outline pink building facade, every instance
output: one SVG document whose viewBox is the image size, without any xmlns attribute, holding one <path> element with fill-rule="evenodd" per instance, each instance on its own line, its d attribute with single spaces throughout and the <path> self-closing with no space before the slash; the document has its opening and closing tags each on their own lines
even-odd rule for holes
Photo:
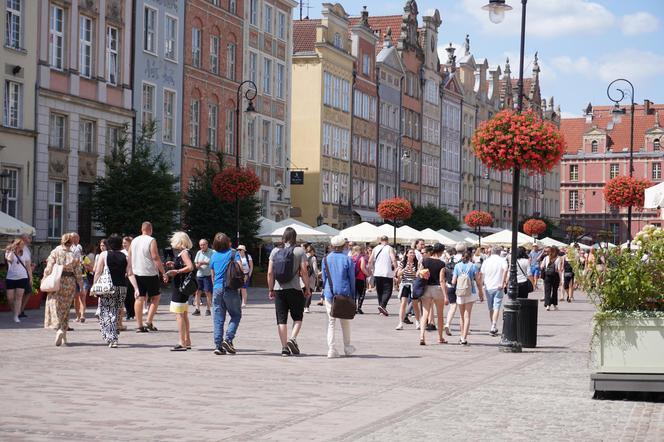
<svg viewBox="0 0 664 442">
<path fill-rule="evenodd" d="M 576 225 L 582 226 L 590 237 L 595 238 L 600 230 L 612 231 L 612 243 L 625 242 L 628 237 L 627 209 L 611 207 L 605 201 L 603 191 L 606 181 L 620 175 L 629 176 L 630 116 L 629 107 L 620 122 L 614 123 L 611 113 L 612 106 L 593 107 L 589 104 L 584 117 L 562 120 L 561 128 L 567 143 L 567 151 L 561 165 L 561 217 L 563 226 Z M 664 151 L 661 146 L 664 141 L 664 105 L 654 104 L 646 100 L 643 105 L 637 105 L 634 112 L 633 177 L 645 178 L 656 184 L 662 181 L 662 168 L 664 161 Z M 632 223 L 632 237 L 646 224 L 662 224 L 659 210 L 633 210 Z"/>
</svg>

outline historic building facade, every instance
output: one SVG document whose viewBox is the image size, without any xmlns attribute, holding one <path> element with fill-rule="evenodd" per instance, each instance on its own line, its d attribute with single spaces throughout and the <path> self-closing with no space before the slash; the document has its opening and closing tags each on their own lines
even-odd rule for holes
<svg viewBox="0 0 664 442">
<path fill-rule="evenodd" d="M 443 78 L 443 86 L 441 110 L 441 157 L 440 180 L 440 206 L 456 217 L 460 217 L 461 149 L 461 111 L 463 99 L 463 90 L 458 78 L 456 63 L 455 48 L 450 44 L 446 49 L 448 56 L 446 63 L 441 66 L 441 74 Z"/>
<path fill-rule="evenodd" d="M 94 232 L 87 203 L 90 197 L 94 180 L 105 171 L 103 156 L 116 144 L 125 126 L 130 130 L 133 117 L 131 81 L 132 2 L 128 0 L 96 0 L 86 1 L 38 0 L 38 25 L 37 108 L 36 116 L 37 140 L 35 164 L 35 224 L 38 241 L 57 240 L 66 231 L 78 231 L 84 243 L 88 243 Z"/>
<path fill-rule="evenodd" d="M 33 0 L 11 0 L 4 3 L 5 20 L 0 21 L 0 35 L 3 39 L 0 48 L 0 103 L 2 103 L 2 118 L 0 122 L 0 171 L 3 175 L 0 179 L 0 210 L 31 225 L 33 221 L 34 183 L 35 163 L 34 159 L 36 131 L 35 116 L 35 95 L 37 52 L 38 3 Z"/>
<path fill-rule="evenodd" d="M 608 180 L 620 175 L 629 176 L 630 116 L 629 106 L 619 123 L 614 122 L 611 113 L 613 106 L 593 106 L 589 104 L 583 117 L 561 120 L 561 130 L 567 143 L 567 151 L 561 164 L 560 212 L 563 226 L 576 225 L 583 227 L 588 235 L 596 239 L 598 231 L 605 230 L 612 232 L 611 242 L 617 244 L 626 241 L 628 237 L 627 209 L 610 207 L 604 199 L 603 188 Z M 662 165 L 664 161 L 664 105 L 645 100 L 643 105 L 637 105 L 634 110 L 633 177 L 647 179 L 656 184 L 662 182 Z M 662 225 L 658 210 L 646 209 L 642 211 L 634 211 L 632 217 L 632 237 L 646 224 Z"/>
</svg>

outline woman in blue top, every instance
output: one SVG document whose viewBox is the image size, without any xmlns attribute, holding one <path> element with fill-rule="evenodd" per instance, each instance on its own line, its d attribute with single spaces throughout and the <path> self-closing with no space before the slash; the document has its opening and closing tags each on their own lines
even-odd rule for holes
<svg viewBox="0 0 664 442">
<path fill-rule="evenodd" d="M 323 260 L 322 265 L 323 295 L 325 299 L 325 305 L 328 316 L 328 330 L 327 334 L 328 348 L 328 358 L 338 358 L 339 354 L 335 347 L 335 326 L 337 318 L 330 316 L 334 295 L 355 297 L 355 265 L 352 259 L 343 251 L 347 240 L 340 236 L 336 236 L 331 239 L 332 250 Z M 355 351 L 355 347 L 351 345 L 350 341 L 351 337 L 350 324 L 351 321 L 347 319 L 339 319 L 342 330 L 344 346 L 344 352 L 346 356 L 352 355 Z"/>
<path fill-rule="evenodd" d="M 468 250 L 463 253 L 461 262 L 457 263 L 454 268 L 452 284 L 456 289 L 456 303 L 460 312 L 460 335 L 459 344 L 463 345 L 467 345 L 467 336 L 469 332 L 470 326 L 472 307 L 477 300 L 483 301 L 484 297 L 480 274 L 472 261 L 472 253 Z M 467 276 L 470 287 L 469 293 L 464 294 L 457 285 L 461 279 L 466 279 Z M 472 284 L 474 280 L 476 284 Z"/>
<path fill-rule="evenodd" d="M 216 233 L 213 242 L 213 247 L 215 251 L 210 260 L 209 265 L 213 282 L 213 314 L 215 354 L 219 355 L 236 353 L 233 342 L 242 315 L 241 308 L 241 296 L 239 290 L 234 290 L 225 286 L 225 282 L 228 266 L 231 260 L 238 260 L 238 255 L 231 248 L 231 242 L 229 237 L 223 233 Z M 224 324 L 227 312 L 231 318 L 224 339 Z"/>
</svg>

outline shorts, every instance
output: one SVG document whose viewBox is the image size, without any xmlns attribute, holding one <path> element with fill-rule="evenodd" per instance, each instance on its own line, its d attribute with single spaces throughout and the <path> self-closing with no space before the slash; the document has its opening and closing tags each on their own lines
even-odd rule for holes
<svg viewBox="0 0 664 442">
<path fill-rule="evenodd" d="M 399 298 L 410 298 L 412 293 L 412 284 L 410 283 L 403 283 L 400 285 L 399 292 Z"/>
<path fill-rule="evenodd" d="M 306 300 L 302 290 L 294 289 L 286 289 L 284 290 L 277 290 L 275 298 L 275 308 L 277 323 L 279 325 L 284 325 L 288 323 L 288 316 L 289 312 L 293 321 L 298 322 L 303 320 L 303 314 Z"/>
<path fill-rule="evenodd" d="M 504 291 L 501 289 L 494 289 L 492 290 L 486 290 L 487 304 L 489 311 L 495 311 L 500 309 L 502 305 L 502 301 L 504 296 Z"/>
<path fill-rule="evenodd" d="M 213 289 L 212 279 L 210 275 L 206 276 L 200 277 L 197 277 L 198 290 L 207 293 L 212 293 Z"/>
<path fill-rule="evenodd" d="M 245 273 L 245 281 L 242 287 L 243 289 L 247 289 L 249 285 L 250 280 L 249 275 Z"/>
<path fill-rule="evenodd" d="M 23 289 L 25 290 L 29 283 L 29 278 L 24 278 L 15 280 L 11 279 L 7 279 L 6 282 L 6 288 L 7 290 L 18 289 Z"/>
<path fill-rule="evenodd" d="M 147 296 L 148 298 L 160 295 L 160 281 L 158 275 L 150 276 L 136 276 L 137 285 L 139 290 L 138 297 L 143 297 Z"/>
<path fill-rule="evenodd" d="M 573 272 L 572 274 L 565 273 L 564 276 L 563 284 L 563 288 L 566 290 L 569 289 L 570 285 L 573 285 L 574 283 L 574 276 Z"/>
<path fill-rule="evenodd" d="M 531 273 L 533 277 L 540 277 L 541 273 L 540 269 L 538 265 L 532 265 L 531 268 Z"/>
<path fill-rule="evenodd" d="M 442 289 L 439 285 L 428 285 L 426 288 L 424 295 L 422 297 L 423 299 L 442 300 L 444 299 L 444 295 Z"/>
<path fill-rule="evenodd" d="M 457 296 L 456 299 L 456 303 L 457 305 L 461 305 L 470 304 L 479 301 L 479 296 L 475 293 L 470 294 L 472 295 L 466 296 Z"/>
</svg>

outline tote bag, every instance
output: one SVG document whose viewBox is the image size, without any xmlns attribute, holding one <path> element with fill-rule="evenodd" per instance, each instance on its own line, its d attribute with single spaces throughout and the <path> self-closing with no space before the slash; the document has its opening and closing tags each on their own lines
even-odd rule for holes
<svg viewBox="0 0 664 442">
<path fill-rule="evenodd" d="M 50 274 L 42 279 L 40 285 L 40 291 L 48 293 L 53 293 L 59 291 L 61 287 L 61 278 L 63 270 L 63 265 L 56 262 L 53 266 Z"/>
</svg>

